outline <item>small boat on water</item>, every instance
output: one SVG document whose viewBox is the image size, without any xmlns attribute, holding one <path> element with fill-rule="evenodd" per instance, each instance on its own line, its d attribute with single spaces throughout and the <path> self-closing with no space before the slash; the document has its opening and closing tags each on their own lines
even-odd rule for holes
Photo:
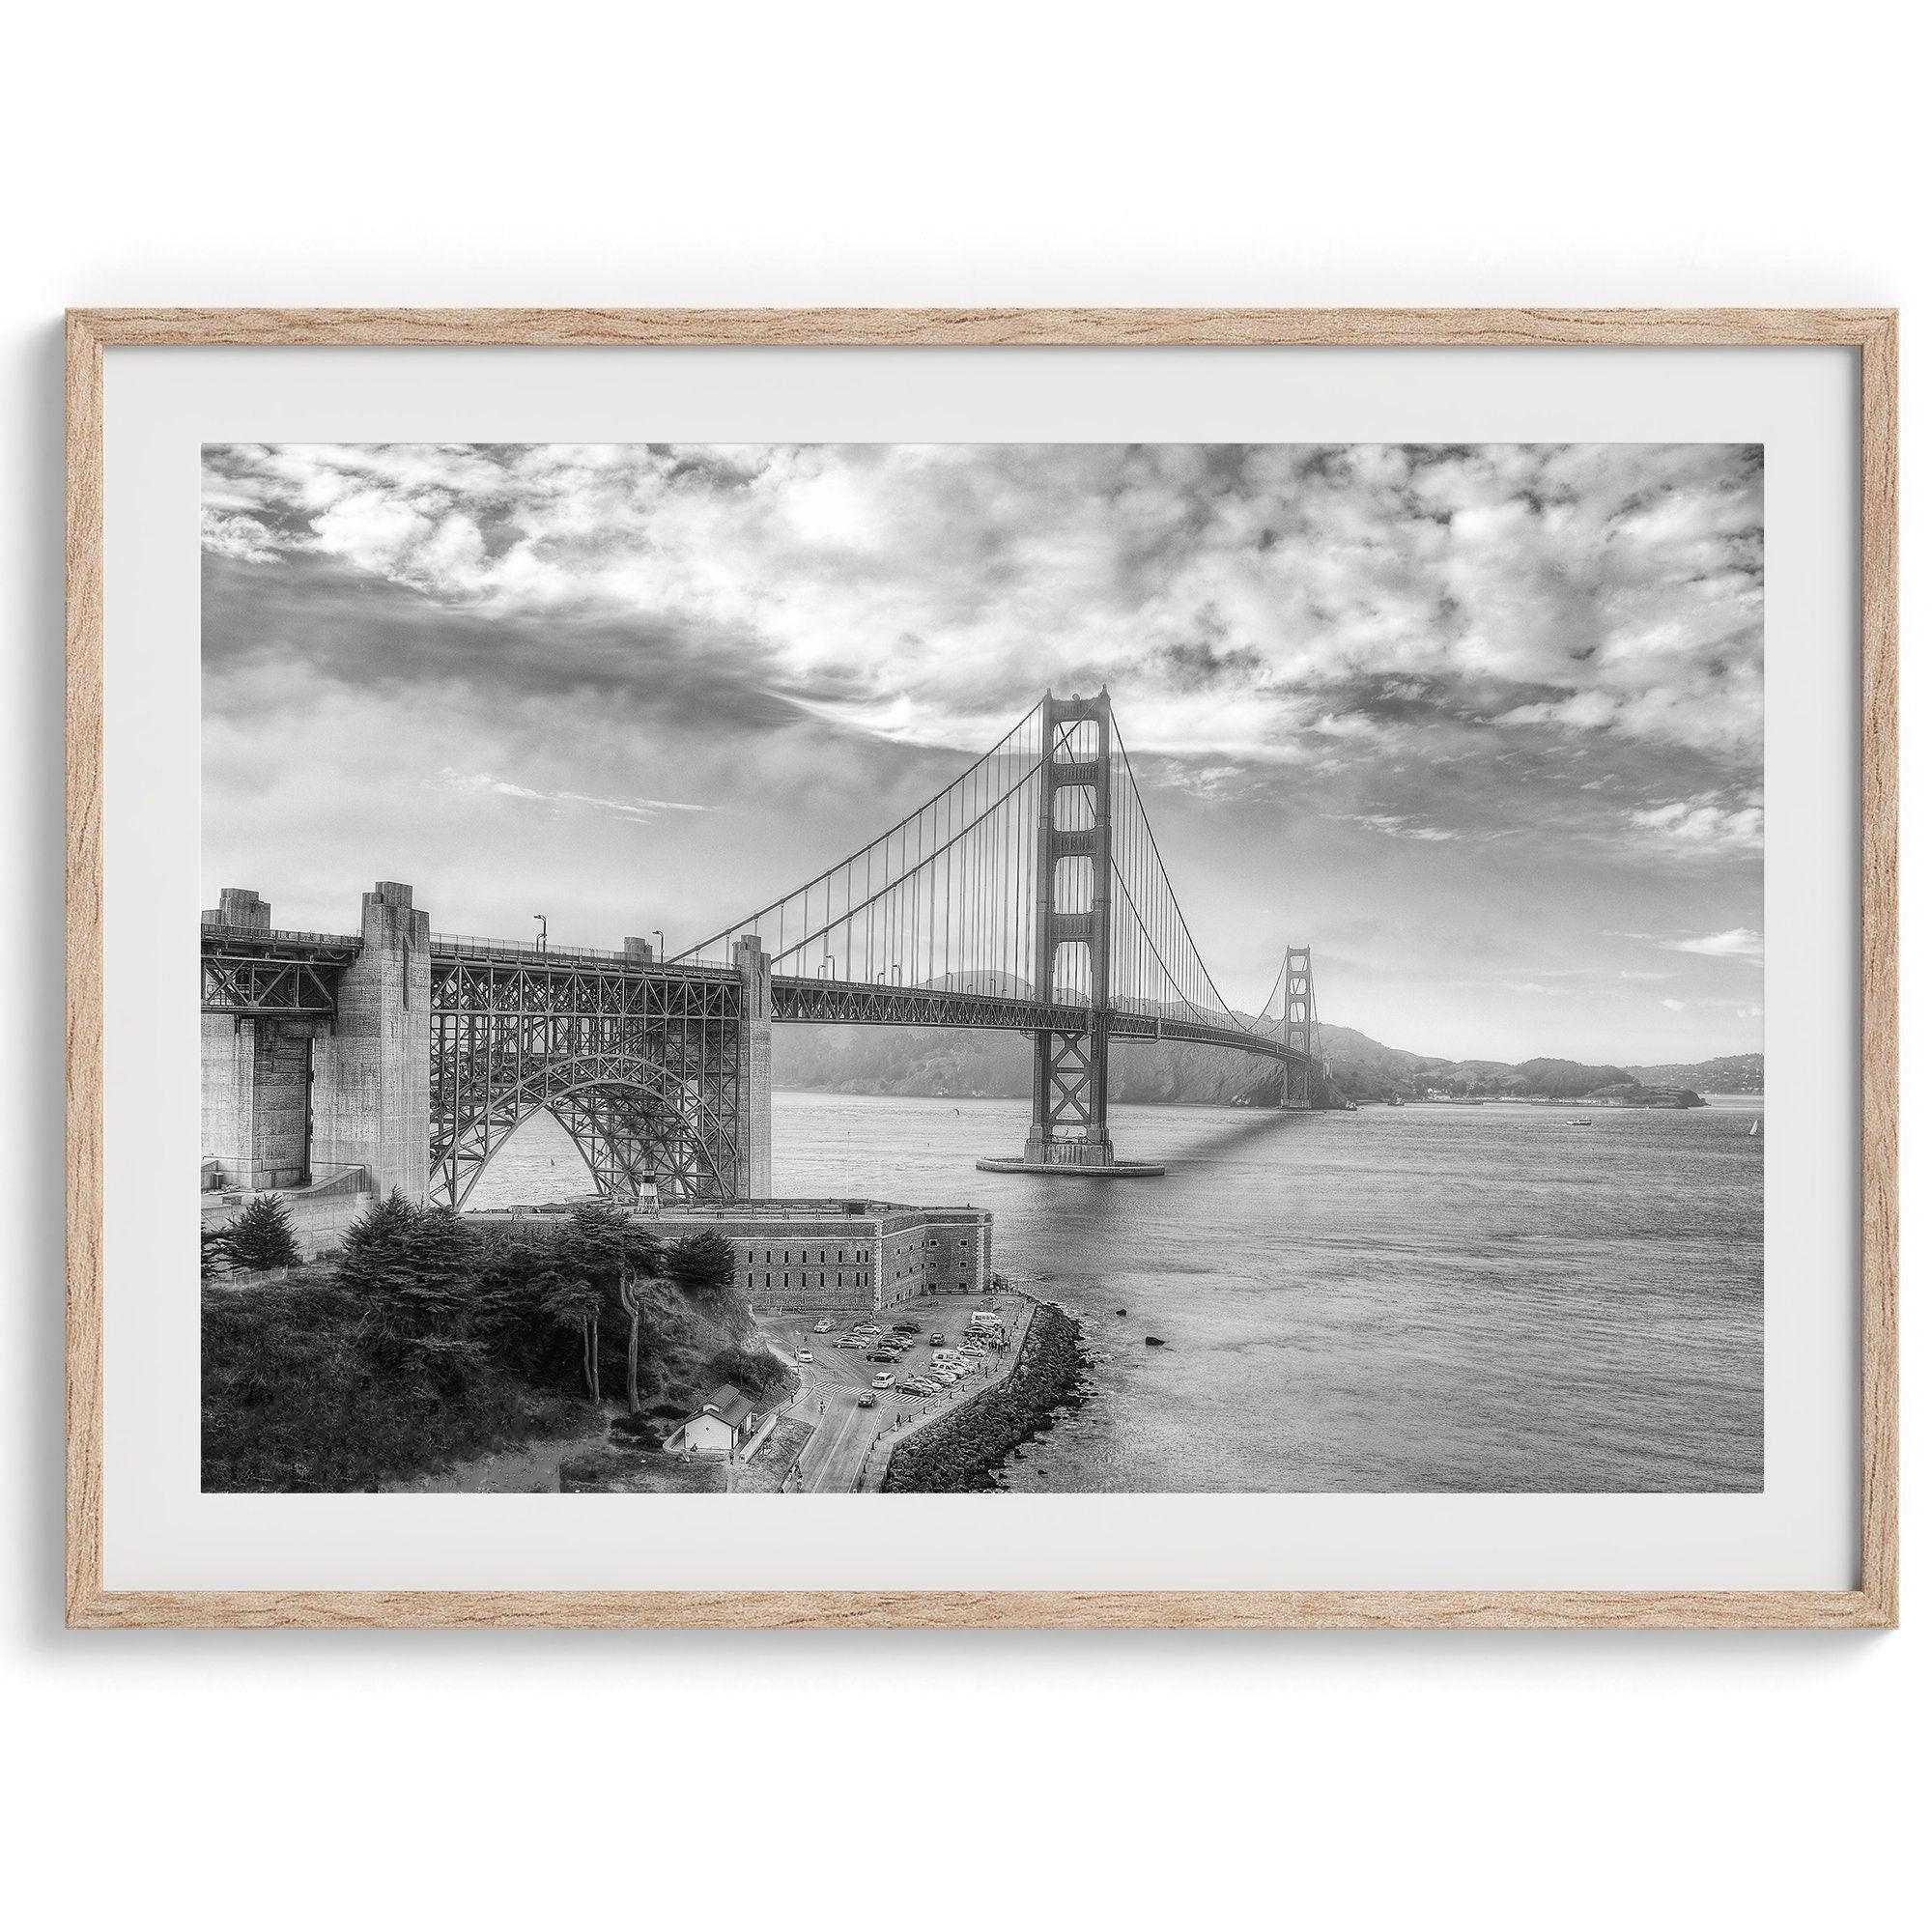
<svg viewBox="0 0 1932 1932">
<path fill-rule="evenodd" d="M 1578 1117 L 1568 1120 L 1566 1124 L 1573 1127 L 1593 1127 L 1597 1123 L 1590 1119 Z"/>
<path fill-rule="evenodd" d="M 1756 1137 L 1760 1134 L 1762 1125 L 1761 1117 L 1753 1117 L 1747 1130 L 1747 1137 Z"/>
</svg>

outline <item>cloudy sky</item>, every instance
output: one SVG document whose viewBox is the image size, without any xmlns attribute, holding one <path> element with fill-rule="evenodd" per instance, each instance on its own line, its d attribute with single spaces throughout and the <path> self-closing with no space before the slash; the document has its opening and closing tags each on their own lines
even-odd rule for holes
<svg viewBox="0 0 1932 1932">
<path fill-rule="evenodd" d="M 1729 446 L 221 446 L 204 452 L 204 904 L 222 884 L 262 891 L 280 925 L 345 930 L 375 879 L 410 881 L 439 931 L 530 937 L 541 910 L 555 940 L 604 946 L 655 930 L 689 945 L 859 846 L 952 777 L 1051 688 L 1087 694 L 1104 681 L 1196 938 L 1234 1005 L 1259 1006 L 1290 936 L 1313 944 L 1321 1016 L 1415 1051 L 1513 1060 L 1543 1053 L 1639 1064 L 1761 1046 L 1762 492 L 1758 450 Z"/>
</svg>

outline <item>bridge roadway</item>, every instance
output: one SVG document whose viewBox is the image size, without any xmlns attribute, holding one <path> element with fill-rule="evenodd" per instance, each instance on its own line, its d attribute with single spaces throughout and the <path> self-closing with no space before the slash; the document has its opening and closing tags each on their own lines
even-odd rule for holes
<svg viewBox="0 0 1932 1932">
<path fill-rule="evenodd" d="M 974 991 L 774 973 L 772 977 L 772 1019 L 779 1023 L 894 1025 L 1085 1033 L 1094 1017 L 1085 1003 L 1041 1000 Z M 333 1012 L 335 978 L 361 949 L 359 936 L 242 928 L 203 923 L 203 1010 L 264 1018 Z M 588 975 L 630 981 L 738 983 L 737 970 L 678 958 L 659 960 L 593 949 L 542 948 L 522 943 L 431 934 L 430 951 L 433 967 L 472 961 L 541 977 Z M 1220 1047 L 1284 1063 L 1297 1058 L 1279 1037 L 1213 1024 L 1186 1014 L 1116 1006 L 1101 1010 L 1103 1027 L 1109 1037 L 1185 1041 Z"/>
</svg>

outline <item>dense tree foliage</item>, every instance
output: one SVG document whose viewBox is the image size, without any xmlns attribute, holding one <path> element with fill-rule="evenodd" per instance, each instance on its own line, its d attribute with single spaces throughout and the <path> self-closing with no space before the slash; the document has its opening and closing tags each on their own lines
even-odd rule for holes
<svg viewBox="0 0 1932 1932">
<path fill-rule="evenodd" d="M 232 1267 L 262 1271 L 298 1265 L 302 1258 L 282 1202 L 272 1194 L 256 1198 L 219 1233 L 227 1264 Z M 208 1251 L 204 1238 L 204 1258 Z"/>
<path fill-rule="evenodd" d="M 685 1236 L 671 1244 L 665 1256 L 665 1270 L 671 1281 L 687 1294 L 716 1305 L 732 1294 L 735 1283 L 735 1253 L 729 1241 L 715 1230 L 706 1229 Z"/>
<path fill-rule="evenodd" d="M 564 1435 L 601 1420 L 582 1401 L 540 1387 L 483 1354 L 458 1381 L 397 1358 L 376 1344 L 364 1298 L 322 1279 L 285 1288 L 205 1290 L 202 1314 L 202 1481 L 210 1492 L 358 1492 L 541 1435 Z"/>
<path fill-rule="evenodd" d="M 228 1233 L 226 1227 L 212 1227 L 204 1225 L 201 1232 L 200 1244 L 200 1276 L 204 1284 L 228 1272 L 233 1264 L 228 1243 Z"/>
<path fill-rule="evenodd" d="M 565 1215 L 480 1227 L 443 1208 L 419 1208 L 395 1195 L 373 1205 L 347 1235 L 332 1283 L 204 1296 L 205 1474 L 211 1488 L 355 1488 L 513 1439 L 531 1417 L 595 1416 L 605 1395 L 621 1389 L 632 1414 L 682 1414 L 721 1379 L 761 1395 L 785 1378 L 783 1367 L 754 1343 L 748 1304 L 733 1289 L 731 1246 L 710 1232 L 675 1245 L 676 1268 L 648 1229 L 608 1203 L 586 1202 Z"/>
</svg>

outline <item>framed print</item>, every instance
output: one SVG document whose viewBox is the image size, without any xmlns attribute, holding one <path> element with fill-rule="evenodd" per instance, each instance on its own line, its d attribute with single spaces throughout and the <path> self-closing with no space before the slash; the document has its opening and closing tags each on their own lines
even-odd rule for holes
<svg viewBox="0 0 1932 1932">
<path fill-rule="evenodd" d="M 69 1619 L 76 1625 L 1884 1626 L 1896 1622 L 1895 317 L 1885 311 L 79 311 L 69 316 Z"/>
</svg>

